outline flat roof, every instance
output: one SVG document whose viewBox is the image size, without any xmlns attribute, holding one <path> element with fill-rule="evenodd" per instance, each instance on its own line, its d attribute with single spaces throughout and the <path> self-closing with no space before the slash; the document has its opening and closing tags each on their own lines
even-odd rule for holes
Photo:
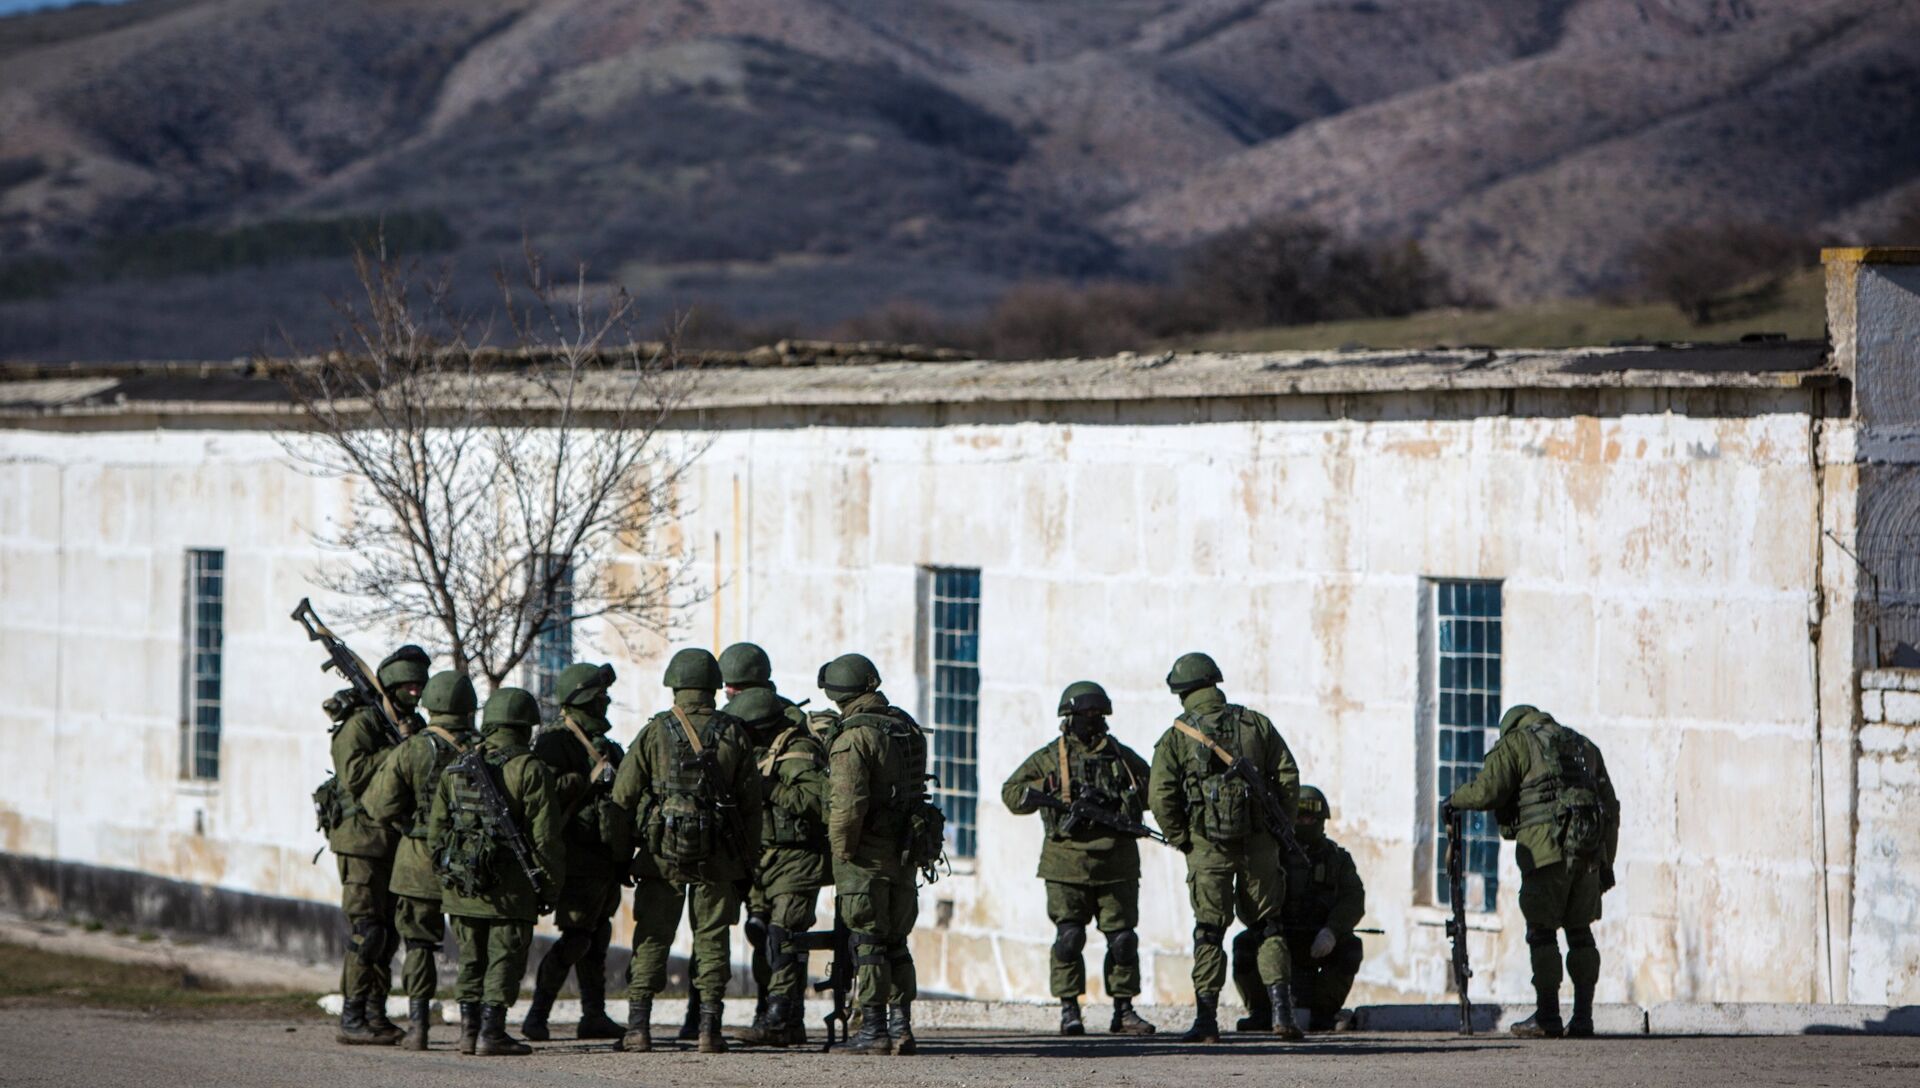
<svg viewBox="0 0 1920 1088">
<path fill-rule="evenodd" d="M 754 408 L 1173 400 L 1515 390 L 1647 389 L 1652 390 L 1777 390 L 1830 384 L 1841 376 L 1824 341 L 1771 341 L 1747 343 L 1555 349 L 1476 349 L 1122 353 L 1108 357 L 991 362 L 926 348 L 788 342 L 747 353 L 683 353 L 687 410 Z M 0 364 L 0 421 L 67 420 L 156 415 L 270 417 L 294 410 L 273 368 L 287 364 L 236 361 L 226 363 Z M 528 363 L 532 356 L 502 353 L 491 364 L 506 371 Z M 611 371 L 595 380 L 622 381 Z"/>
</svg>

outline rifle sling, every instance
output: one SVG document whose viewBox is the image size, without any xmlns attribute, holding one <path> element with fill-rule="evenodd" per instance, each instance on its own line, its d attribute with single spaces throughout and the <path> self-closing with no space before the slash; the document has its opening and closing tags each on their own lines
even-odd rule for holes
<svg viewBox="0 0 1920 1088">
<path fill-rule="evenodd" d="M 443 727 L 435 725 L 427 725 L 426 731 L 440 738 L 452 747 L 457 754 L 463 754 L 467 750 L 450 732 Z"/>
<path fill-rule="evenodd" d="M 561 716 L 562 722 L 583 747 L 591 764 L 588 777 L 590 782 L 598 780 L 602 768 L 609 765 L 592 742 L 563 709 Z"/>
<path fill-rule="evenodd" d="M 693 727 L 688 716 L 683 709 L 676 705 L 671 708 L 671 713 L 680 726 L 696 757 L 704 755 L 704 749 L 696 731 Z"/>
<path fill-rule="evenodd" d="M 1205 746 L 1226 765 L 1231 766 L 1236 758 L 1214 740 L 1201 731 L 1191 726 L 1181 719 L 1176 719 L 1173 724 L 1175 729 Z"/>
<path fill-rule="evenodd" d="M 1070 805 L 1072 800 L 1071 762 L 1064 733 L 1058 740 L 1057 754 L 1061 784 L 1061 801 Z"/>
</svg>

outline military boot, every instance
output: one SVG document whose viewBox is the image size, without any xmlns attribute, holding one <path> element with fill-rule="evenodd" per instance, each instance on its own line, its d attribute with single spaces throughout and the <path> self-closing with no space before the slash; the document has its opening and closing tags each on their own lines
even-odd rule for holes
<svg viewBox="0 0 1920 1088">
<path fill-rule="evenodd" d="M 335 1040 L 344 1045 L 380 1045 L 385 1041 L 369 1029 L 365 1016 L 366 998 L 349 998 L 344 1001 Z"/>
<path fill-rule="evenodd" d="M 887 1022 L 887 1007 L 881 1004 L 866 1005 L 861 1011 L 861 1022 L 858 1032 L 849 1040 L 836 1049 L 838 1053 L 858 1055 L 889 1055 L 894 1052 Z"/>
<path fill-rule="evenodd" d="M 895 1055 L 912 1055 L 917 1053 L 917 1041 L 912 1028 L 911 1004 L 907 1002 L 893 1003 L 889 1008 L 887 1025 L 892 1044 L 892 1050 Z"/>
<path fill-rule="evenodd" d="M 693 1041 L 699 1038 L 700 1024 L 701 1000 L 697 991 L 690 991 L 684 1020 L 677 1034 L 678 1041 Z"/>
<path fill-rule="evenodd" d="M 364 1018 L 367 1028 L 375 1037 L 374 1042 L 378 1045 L 391 1045 L 399 1042 L 406 1033 L 388 1018 L 385 1011 L 386 995 L 381 994 L 369 997 L 365 1000 L 364 1011 Z"/>
<path fill-rule="evenodd" d="M 1571 1016 L 1566 1025 L 1565 1035 L 1570 1038 L 1590 1038 L 1594 1036 L 1593 1007 L 1594 987 L 1576 984 L 1574 988 L 1574 1002 Z"/>
<path fill-rule="evenodd" d="M 1217 1015 L 1218 994 L 1196 996 L 1196 1013 L 1193 1025 L 1179 1038 L 1182 1043 L 1218 1043 L 1220 1039 Z"/>
<path fill-rule="evenodd" d="M 737 1033 L 739 1041 L 746 1044 L 782 1047 L 789 1045 L 787 1034 L 787 1021 L 789 1017 L 789 1003 L 783 995 L 770 995 L 765 1003 L 764 1008 L 757 1012 L 755 1024 Z"/>
<path fill-rule="evenodd" d="M 551 1008 L 557 996 L 554 991 L 536 988 L 531 995 L 528 1012 L 522 1023 L 522 1033 L 527 1040 L 547 1042 L 550 1038 L 549 1019 Z"/>
<path fill-rule="evenodd" d="M 1297 1018 L 1293 1005 L 1289 983 L 1281 982 L 1268 986 L 1269 1001 L 1273 1011 L 1273 1034 L 1287 1041 L 1299 1041 L 1305 1037 L 1297 1022 Z"/>
<path fill-rule="evenodd" d="M 1510 1027 L 1511 1035 L 1522 1038 L 1559 1038 L 1565 1031 L 1559 1012 L 1557 988 L 1552 991 L 1537 987 L 1537 1007 L 1534 1015 Z"/>
<path fill-rule="evenodd" d="M 626 1031 L 615 1044 L 614 1050 L 640 1053 L 651 1052 L 651 1020 L 653 998 L 649 996 L 629 999 Z"/>
<path fill-rule="evenodd" d="M 1110 1033 L 1132 1035 L 1151 1035 L 1157 1032 L 1156 1026 L 1143 1018 L 1135 1011 L 1130 998 L 1115 998 L 1113 1014 L 1109 1029 Z"/>
<path fill-rule="evenodd" d="M 532 1053 L 531 1047 L 509 1035 L 506 1029 L 507 1007 L 497 1004 L 485 1004 L 481 1006 L 479 1020 L 480 1026 L 475 1052 L 478 1056 L 524 1056 Z"/>
<path fill-rule="evenodd" d="M 698 1027 L 698 1053 L 727 1053 L 729 1048 L 722 1032 L 723 1003 L 719 1000 L 702 1002 Z"/>
<path fill-rule="evenodd" d="M 783 1009 L 781 1023 L 777 1029 L 779 1041 L 776 1045 L 795 1047 L 804 1047 L 809 1041 L 805 1021 L 804 998 L 798 995 L 789 995 L 778 999 Z"/>
<path fill-rule="evenodd" d="M 1063 998 L 1061 1001 L 1059 1034 L 1063 1036 L 1081 1036 L 1086 1034 L 1078 998 Z"/>
<path fill-rule="evenodd" d="M 428 1049 L 429 1020 L 431 1013 L 431 998 L 412 997 L 409 1004 L 409 1022 L 402 1045 L 405 1049 L 413 1051 L 424 1051 Z"/>
<path fill-rule="evenodd" d="M 463 1001 L 459 1003 L 461 1022 L 461 1037 L 458 1048 L 460 1053 L 470 1055 L 475 1054 L 480 1027 L 480 1003 Z"/>
</svg>

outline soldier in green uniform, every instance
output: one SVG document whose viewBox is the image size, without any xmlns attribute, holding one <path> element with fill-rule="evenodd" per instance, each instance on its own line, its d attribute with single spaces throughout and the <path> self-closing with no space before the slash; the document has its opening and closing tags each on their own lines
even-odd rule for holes
<svg viewBox="0 0 1920 1088">
<path fill-rule="evenodd" d="M 1282 916 L 1291 969 L 1293 1001 L 1309 1010 L 1309 1032 L 1331 1032 L 1361 965 L 1364 947 L 1354 931 L 1365 913 L 1365 889 L 1351 855 L 1325 834 L 1331 810 L 1321 790 L 1306 785 L 1300 791 L 1295 830 L 1305 858 L 1286 858 L 1286 893 Z M 1245 928 L 1233 941 L 1233 980 L 1250 1015 L 1238 1022 L 1238 1031 L 1271 1031 L 1274 1010 L 1256 967 L 1258 947 L 1264 937 L 1264 928 Z"/>
<path fill-rule="evenodd" d="M 563 816 L 550 769 L 527 748 L 533 730 L 539 723 L 538 700 L 529 692 L 516 688 L 501 688 L 488 698 L 482 711 L 480 753 L 485 773 L 508 805 L 507 819 L 520 831 L 545 879 L 536 885 L 483 803 L 483 785 L 467 776 L 470 764 L 457 761 L 440 776 L 429 824 L 429 839 L 442 881 L 442 900 L 461 950 L 457 989 L 463 1012 L 462 1052 L 490 1056 L 526 1055 L 532 1049 L 506 1033 L 506 1013 L 518 996 L 536 921 L 556 888 L 564 886 L 566 857 L 562 835 Z M 477 1005 L 473 1021 L 463 1014 Z"/>
<path fill-rule="evenodd" d="M 790 939 L 811 929 L 816 918 L 818 894 L 828 877 L 826 826 L 829 786 L 827 752 L 801 721 L 796 723 L 771 687 L 744 688 L 723 708 L 725 713 L 745 725 L 764 796 L 760 857 L 749 902 L 759 909 L 765 927 L 764 956 L 755 954 L 755 976 L 768 996 L 763 1016 L 741 1036 L 745 1042 L 781 1046 L 806 1043 L 803 1010 L 807 965 L 804 951 L 789 947 Z"/>
<path fill-rule="evenodd" d="M 416 731 L 388 757 L 361 798 L 367 815 L 401 833 L 389 887 L 396 901 L 396 928 L 406 947 L 402 978 L 409 1000 L 409 1027 L 402 1045 L 411 1050 L 427 1050 L 430 1009 L 437 990 L 438 974 L 435 957 L 446 936 L 440 882 L 428 844 L 428 823 L 440 776 L 453 759 L 480 740 L 473 726 L 478 703 L 475 688 L 466 674 L 444 670 L 427 681 L 418 705 L 429 713 L 425 728 Z"/>
<path fill-rule="evenodd" d="M 861 1027 L 842 1052 L 853 1054 L 912 1054 L 917 1048 L 911 1026 L 911 1003 L 917 995 L 917 980 L 908 940 L 918 915 L 917 886 L 910 848 L 915 807 L 925 801 L 926 740 L 917 723 L 879 692 L 880 677 L 872 661 L 859 654 L 845 654 L 822 667 L 817 681 L 843 714 L 829 751 L 831 798 L 828 814 L 828 834 L 838 908 L 851 932 L 857 968 L 855 1003 L 861 1011 Z"/>
<path fill-rule="evenodd" d="M 762 797 L 751 754 L 732 719 L 715 712 L 715 694 L 722 683 L 717 661 L 705 650 L 685 648 L 671 658 L 662 681 L 673 693 L 673 706 L 649 720 L 628 748 L 613 785 L 613 801 L 630 814 L 639 849 L 634 861 L 634 945 L 629 977 L 629 1021 L 619 1049 L 650 1051 L 653 998 L 664 988 L 669 949 L 683 910 L 690 916 L 698 975 L 691 980 L 701 999 L 699 1050 L 707 1054 L 727 1051 L 721 1031 L 722 1003 L 730 975 L 730 927 L 736 923 L 759 848 Z"/>
<path fill-rule="evenodd" d="M 1511 1028 L 1520 1037 L 1592 1036 L 1592 1005 L 1602 960 L 1590 928 L 1601 916 L 1601 896 L 1613 886 L 1619 822 L 1619 802 L 1598 746 L 1533 706 L 1517 705 L 1502 715 L 1499 738 L 1476 778 L 1455 790 L 1442 806 L 1443 826 L 1449 809 L 1494 812 L 1502 838 L 1514 841 L 1522 878 L 1518 901 L 1525 921 L 1537 1004 L 1535 1014 Z M 1572 1019 L 1563 1024 L 1558 1007 L 1562 974 L 1558 931 L 1567 933 L 1566 972 L 1575 986 Z"/>
<path fill-rule="evenodd" d="M 1228 973 L 1224 933 L 1235 917 L 1261 930 L 1257 951 L 1258 973 L 1267 988 L 1274 1011 L 1274 1034 L 1290 1040 L 1302 1037 L 1292 1014 L 1289 960 L 1281 914 L 1286 888 L 1278 841 L 1263 819 L 1260 803 L 1249 784 L 1225 774 L 1230 759 L 1245 758 L 1290 820 L 1296 808 L 1300 773 L 1288 747 L 1267 716 L 1226 701 L 1219 667 L 1204 653 L 1188 653 L 1176 661 L 1166 680 L 1171 691 L 1182 699 L 1183 712 L 1156 744 L 1149 789 L 1150 806 L 1169 843 L 1187 856 L 1190 899 L 1195 918 L 1193 979 L 1197 1012 L 1183 1042 L 1218 1042 L 1217 1002 Z"/>
<path fill-rule="evenodd" d="M 631 848 L 631 819 L 611 801 L 611 783 L 624 752 L 609 736 L 610 689 L 616 677 L 611 665 L 580 662 L 565 667 L 555 678 L 553 695 L 562 717 L 535 740 L 532 752 L 552 770 L 561 811 L 566 852 L 566 880 L 555 903 L 554 922 L 561 934 L 541 959 L 535 973 L 535 986 L 521 1031 L 529 1040 L 549 1040 L 548 1017 L 570 970 L 576 977 L 583 1011 L 574 1033 L 577 1039 L 618 1039 L 624 1030 L 606 1014 L 606 958 Z"/>
<path fill-rule="evenodd" d="M 1085 1034 L 1079 1002 L 1087 987 L 1083 952 L 1087 924 L 1095 919 L 1108 944 L 1103 980 L 1115 1006 L 1109 1031 L 1124 1034 L 1152 1034 L 1157 1030 L 1131 1007 L 1141 988 L 1137 927 L 1140 862 L 1137 838 L 1096 824 L 1079 823 L 1068 832 L 1062 830 L 1063 813 L 1026 804 L 1022 799 L 1030 787 L 1069 802 L 1084 795 L 1136 822 L 1144 813 L 1150 770 L 1144 759 L 1109 734 L 1110 700 L 1101 685 L 1081 680 L 1063 690 L 1058 709 L 1061 737 L 1031 754 L 1003 784 L 1002 800 L 1016 816 L 1039 811 L 1045 831 L 1037 876 L 1045 882 L 1048 913 L 1057 930 L 1051 953 L 1050 991 L 1061 1003 L 1061 1035 Z"/>
<path fill-rule="evenodd" d="M 365 813 L 360 801 L 382 763 L 395 747 L 374 706 L 356 706 L 336 722 L 330 744 L 339 819 L 329 832 L 329 846 L 336 856 L 342 888 L 342 905 L 350 926 L 349 947 L 345 955 L 341 984 L 344 1001 L 337 1038 L 342 1044 L 392 1044 L 404 1033 L 386 1017 L 385 1006 L 391 987 L 391 957 L 399 944 L 390 885 L 396 845 L 395 832 Z M 405 645 L 383 660 L 376 669 L 376 679 L 401 717 L 402 732 L 415 732 L 424 724 L 413 711 L 428 677 L 429 656 L 417 646 Z"/>
</svg>

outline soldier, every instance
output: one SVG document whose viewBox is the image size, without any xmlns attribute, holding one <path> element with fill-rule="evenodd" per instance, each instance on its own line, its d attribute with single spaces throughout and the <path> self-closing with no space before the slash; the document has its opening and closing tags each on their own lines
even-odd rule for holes
<svg viewBox="0 0 1920 1088">
<path fill-rule="evenodd" d="M 481 716 L 480 769 L 508 806 L 505 814 L 490 812 L 484 783 L 468 777 L 472 764 L 457 761 L 439 778 L 429 826 L 429 838 L 443 886 L 442 901 L 461 949 L 457 990 L 464 1020 L 460 1051 L 489 1057 L 531 1054 L 531 1048 L 506 1033 L 506 1013 L 518 996 L 537 918 L 546 910 L 545 898 L 564 885 L 566 857 L 562 837 L 562 815 L 551 771 L 527 746 L 540 717 L 534 695 L 519 688 L 501 688 L 487 699 Z M 510 846 L 507 835 L 516 828 L 545 878 L 537 884 Z"/>
<path fill-rule="evenodd" d="M 376 707 L 335 703 L 344 713 L 335 720 L 331 746 L 338 819 L 329 832 L 329 846 L 336 856 L 350 936 L 342 973 L 343 1007 L 336 1039 L 342 1044 L 395 1044 L 404 1033 L 386 1017 L 385 1006 L 391 987 L 391 957 L 398 944 L 390 885 L 397 837 L 390 829 L 365 813 L 360 799 L 394 746 Z M 429 656 L 417 646 L 406 644 L 382 661 L 374 676 L 402 719 L 398 724 L 403 732 L 413 733 L 424 725 L 414 710 L 428 676 Z"/>
<path fill-rule="evenodd" d="M 1441 806 L 1443 827 L 1450 809 L 1494 812 L 1502 838 L 1514 841 L 1522 878 L 1518 901 L 1525 921 L 1537 1006 L 1534 1015 L 1511 1027 L 1513 1035 L 1530 1038 L 1589 1037 L 1594 1033 L 1592 1006 L 1601 960 L 1590 926 L 1601 917 L 1601 896 L 1613 886 L 1619 822 L 1618 800 L 1600 751 L 1591 741 L 1533 706 L 1517 705 L 1502 715 L 1499 738 L 1475 779 L 1455 790 Z M 1575 985 L 1572 1019 L 1563 1025 L 1558 1009 L 1562 973 L 1557 930 L 1567 933 L 1566 972 Z"/>
<path fill-rule="evenodd" d="M 1078 1036 L 1085 1033 L 1079 1002 L 1087 987 L 1083 951 L 1087 923 L 1096 919 L 1108 945 L 1103 980 L 1115 1006 L 1109 1030 L 1114 1033 L 1148 1035 L 1157 1030 L 1131 1007 L 1140 990 L 1139 952 L 1137 931 L 1140 864 L 1137 838 L 1102 825 L 1080 822 L 1068 832 L 1062 830 L 1063 816 L 1055 810 L 1027 804 L 1022 798 L 1031 787 L 1070 804 L 1075 797 L 1087 797 L 1137 823 L 1143 813 L 1150 770 L 1145 760 L 1109 734 L 1110 699 L 1099 684 L 1081 680 L 1063 690 L 1058 709 L 1061 737 L 1030 755 L 1003 785 L 1002 800 L 1016 816 L 1039 811 L 1045 831 L 1037 876 L 1045 882 L 1047 910 L 1057 930 L 1051 953 L 1050 991 L 1061 1003 L 1061 1035 Z"/>
<path fill-rule="evenodd" d="M 841 711 L 842 722 L 829 750 L 832 797 L 827 818 L 837 906 L 851 932 L 857 966 L 855 1001 L 861 1011 L 861 1029 L 843 1050 L 852 1054 L 913 1054 L 918 1048 L 911 1027 L 911 1003 L 917 995 L 917 980 L 908 940 L 917 918 L 918 902 L 913 858 L 918 806 L 925 804 L 926 741 L 917 723 L 879 692 L 880 677 L 872 661 L 859 654 L 845 654 L 822 667 L 817 682 Z"/>
<path fill-rule="evenodd" d="M 1351 855 L 1325 835 L 1331 807 L 1317 787 L 1301 787 L 1295 832 L 1306 857 L 1286 858 L 1285 902 L 1282 911 L 1295 1003 L 1309 1010 L 1309 1032 L 1332 1032 L 1363 958 L 1363 945 L 1354 932 L 1365 912 L 1365 890 Z M 1263 937 L 1262 929 L 1246 928 L 1233 941 L 1232 978 L 1250 1015 L 1238 1022 L 1237 1031 L 1271 1031 L 1274 1010 L 1257 972 L 1257 951 Z"/>
<path fill-rule="evenodd" d="M 668 953 L 683 910 L 689 915 L 698 974 L 689 981 L 701 998 L 699 1050 L 707 1054 L 728 1050 L 721 1032 L 722 1004 L 730 975 L 729 928 L 736 923 L 758 851 L 762 801 L 759 777 L 733 719 L 716 713 L 714 696 L 722 681 L 716 660 L 706 650 L 684 649 L 672 656 L 662 682 L 673 691 L 673 707 L 656 715 L 640 730 L 622 761 L 613 788 L 613 802 L 631 814 L 639 849 L 634 861 L 634 944 L 629 979 L 629 1028 L 616 1049 L 650 1051 L 652 1001 L 665 984 Z"/>
<path fill-rule="evenodd" d="M 1204 653 L 1188 653 L 1176 661 L 1166 680 L 1171 691 L 1182 699 L 1183 713 L 1156 744 L 1150 783 L 1150 806 L 1169 843 L 1187 856 L 1190 898 L 1195 918 L 1193 979 L 1197 1017 L 1182 1042 L 1219 1042 L 1217 1005 L 1228 970 L 1223 938 L 1236 913 L 1244 924 L 1261 928 L 1257 949 L 1258 973 L 1267 988 L 1274 1012 L 1274 1034 L 1293 1041 L 1302 1037 L 1293 1015 L 1289 988 L 1290 968 L 1281 915 L 1286 890 L 1278 840 L 1262 818 L 1260 800 L 1250 784 L 1225 774 L 1231 760 L 1244 758 L 1290 821 L 1296 808 L 1299 774 L 1288 746 L 1265 715 L 1225 701 L 1219 667 Z"/>
<path fill-rule="evenodd" d="M 427 681 L 419 705 L 430 714 L 424 728 L 415 732 L 388 757 L 361 798 L 368 817 L 398 829 L 400 837 L 389 887 L 394 898 L 397 929 L 406 946 L 402 977 L 409 1000 L 409 1026 L 403 1045 L 410 1050 L 427 1050 L 430 1009 L 437 990 L 438 970 L 434 959 L 446 936 L 440 884 L 428 843 L 428 824 L 438 781 L 452 760 L 480 740 L 472 727 L 478 696 L 468 676 L 445 670 Z"/>
<path fill-rule="evenodd" d="M 757 948 L 754 963 L 756 979 L 769 997 L 757 1023 L 741 1034 L 743 1041 L 778 1046 L 803 1045 L 806 1041 L 803 1006 L 807 962 L 804 951 L 791 948 L 788 940 L 811 929 L 816 917 L 818 893 L 828 877 L 826 822 L 829 788 L 827 753 L 802 722 L 796 723 L 771 687 L 746 688 L 728 703 L 723 712 L 744 724 L 762 784 L 764 801 L 761 837 L 762 850 L 750 898 L 765 925 L 762 956 Z"/>
<path fill-rule="evenodd" d="M 623 1028 L 606 1015 L 606 956 L 631 850 L 631 819 L 611 801 L 611 784 L 624 752 L 609 736 L 610 688 L 616 677 L 611 665 L 580 662 L 569 665 L 556 676 L 553 695 L 562 716 L 557 728 L 548 728 L 534 741 L 533 753 L 552 770 L 563 820 L 567 880 L 556 901 L 554 923 L 561 933 L 542 958 L 535 972 L 535 987 L 521 1031 L 530 1041 L 549 1040 L 548 1016 L 570 970 L 576 977 L 583 1011 L 574 1036 L 581 1040 L 621 1038 Z"/>
</svg>

